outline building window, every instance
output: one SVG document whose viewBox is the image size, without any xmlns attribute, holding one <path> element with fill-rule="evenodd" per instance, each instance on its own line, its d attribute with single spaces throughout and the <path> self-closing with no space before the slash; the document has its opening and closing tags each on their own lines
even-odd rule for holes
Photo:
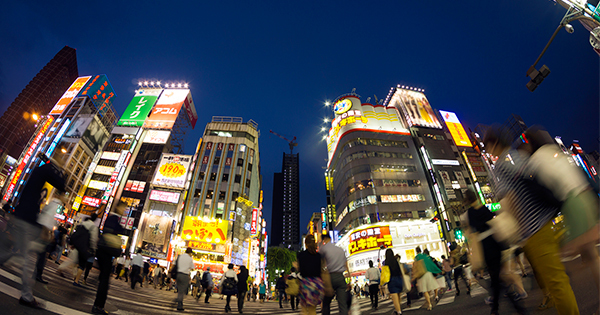
<svg viewBox="0 0 600 315">
<path fill-rule="evenodd" d="M 212 199 L 213 197 L 213 190 L 208 190 L 206 197 L 206 199 Z"/>
<path fill-rule="evenodd" d="M 223 182 L 227 182 L 229 178 L 229 174 L 223 174 L 222 179 Z"/>
<path fill-rule="evenodd" d="M 218 200 L 220 201 L 224 201 L 225 200 L 226 192 L 224 191 L 220 191 Z"/>
<path fill-rule="evenodd" d="M 211 172 L 210 181 L 215 181 L 216 179 L 217 174 L 213 172 L 212 174 Z"/>
<path fill-rule="evenodd" d="M 218 156 L 214 158 L 214 162 L 213 165 L 219 165 L 220 161 L 220 156 L 219 158 Z"/>
<path fill-rule="evenodd" d="M 237 184 L 241 183 L 241 175 L 237 174 L 238 175 L 235 175 L 234 183 L 239 183 Z"/>
<path fill-rule="evenodd" d="M 242 167 L 244 162 L 245 161 L 241 158 L 238 158 L 237 165 L 238 166 Z"/>
</svg>

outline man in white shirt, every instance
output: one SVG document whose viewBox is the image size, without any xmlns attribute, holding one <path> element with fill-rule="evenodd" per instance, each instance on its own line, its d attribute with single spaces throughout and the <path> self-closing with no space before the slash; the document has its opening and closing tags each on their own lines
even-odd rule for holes
<svg viewBox="0 0 600 315">
<path fill-rule="evenodd" d="M 185 252 L 178 257 L 176 262 L 177 266 L 177 275 L 176 280 L 178 292 L 177 301 L 177 311 L 184 311 L 183 304 L 183 299 L 184 295 L 187 295 L 187 291 L 189 287 L 190 281 L 190 272 L 195 269 L 193 259 L 191 256 L 192 252 L 192 248 L 188 247 Z"/>
<path fill-rule="evenodd" d="M 378 268 L 375 268 L 372 260 L 369 260 L 369 269 L 367 269 L 365 277 L 369 282 L 369 295 L 371 300 L 371 304 L 373 309 L 378 309 L 378 298 L 380 279 L 380 272 Z"/>
<path fill-rule="evenodd" d="M 131 278 L 131 289 L 135 289 L 135 286 L 137 282 L 142 282 L 142 280 L 140 274 L 141 270 L 143 266 L 143 257 L 141 254 L 142 250 L 143 249 L 139 248 L 136 253 L 136 255 L 131 261 L 132 266 L 130 280 Z"/>
<path fill-rule="evenodd" d="M 125 260 L 124 256 L 119 256 L 116 260 L 116 278 L 115 278 L 116 280 L 120 279 L 120 273 L 124 266 Z"/>
<path fill-rule="evenodd" d="M 153 275 L 154 279 L 153 281 L 154 289 L 156 289 L 157 285 L 161 287 L 159 288 L 162 289 L 162 277 L 163 271 L 161 266 L 159 265 L 157 265 L 153 271 Z"/>
</svg>

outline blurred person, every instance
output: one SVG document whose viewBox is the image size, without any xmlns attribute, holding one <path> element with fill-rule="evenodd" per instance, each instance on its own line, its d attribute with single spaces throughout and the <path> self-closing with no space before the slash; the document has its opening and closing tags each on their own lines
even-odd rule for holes
<svg viewBox="0 0 600 315">
<path fill-rule="evenodd" d="M 47 259 L 48 254 L 54 251 L 56 245 L 53 240 L 53 229 L 57 230 L 56 225 L 57 222 L 54 218 L 54 216 L 60 208 L 65 206 L 62 200 L 66 199 L 62 192 L 59 192 L 49 201 L 45 205 L 38 216 L 37 223 L 40 224 L 42 230 L 39 242 L 45 248 L 38 253 L 34 274 L 36 274 L 36 281 L 46 284 L 49 283 L 43 279 L 43 273 Z"/>
<path fill-rule="evenodd" d="M 252 288 L 252 298 L 255 303 L 258 298 L 258 285 L 256 284 L 254 284 Z"/>
<path fill-rule="evenodd" d="M 316 306 L 323 302 L 324 292 L 324 285 L 321 277 L 322 265 L 322 258 L 321 254 L 317 252 L 317 244 L 314 236 L 311 234 L 306 236 L 304 240 L 306 249 L 297 254 L 297 261 L 294 265 L 302 276 L 300 288 L 300 296 L 301 314 L 306 315 L 316 315 Z"/>
<path fill-rule="evenodd" d="M 328 234 L 322 236 L 323 245 L 320 246 L 319 251 L 325 262 L 331 279 L 331 282 L 338 304 L 339 315 L 348 315 L 348 310 L 347 296 L 345 293 L 348 286 L 343 272 L 348 271 L 347 260 L 343 249 L 331 243 L 331 238 Z M 322 311 L 323 315 L 330 315 L 330 307 L 333 297 L 324 296 Z"/>
<path fill-rule="evenodd" d="M 379 269 L 374 267 L 374 264 L 372 260 L 369 260 L 369 267 L 366 272 L 365 277 L 368 281 L 369 287 L 369 294 L 371 302 L 372 309 L 377 309 L 378 307 L 379 292 L 379 288 L 381 276 Z"/>
<path fill-rule="evenodd" d="M 99 269 L 98 284 L 96 296 L 92 309 L 92 314 L 109 314 L 104 309 L 109 287 L 109 283 L 111 275 L 111 269 L 113 257 L 122 257 L 121 240 L 119 234 L 123 234 L 124 230 L 120 223 L 120 219 L 124 212 L 127 206 L 124 202 L 119 201 L 112 212 L 109 213 L 105 221 L 102 234 L 99 238 L 96 254 Z"/>
<path fill-rule="evenodd" d="M 210 272 L 210 267 L 207 267 L 205 271 L 203 272 L 201 280 L 202 288 L 202 289 L 205 293 L 205 303 L 209 305 L 209 299 L 212 294 L 212 290 L 214 285 L 212 277 L 212 275 Z M 201 295 L 203 295 L 201 291 L 199 295 L 198 296 L 198 300 Z"/>
<path fill-rule="evenodd" d="M 226 299 L 225 312 L 231 311 L 230 302 L 232 295 L 237 295 L 238 291 L 237 286 L 238 282 L 238 278 L 236 273 L 234 269 L 234 264 L 230 263 L 228 266 L 228 270 L 223 274 L 221 281 L 222 295 L 226 295 Z"/>
<path fill-rule="evenodd" d="M 148 285 L 150 281 L 149 277 L 150 271 L 150 265 L 149 260 L 145 260 L 147 261 L 144 261 L 142 269 L 142 279 L 140 285 L 142 288 L 144 283 L 145 281 Z"/>
<path fill-rule="evenodd" d="M 452 272 L 452 268 L 450 262 L 446 257 L 447 256 L 443 255 L 441 256 L 442 260 L 442 270 L 444 274 L 445 280 L 448 287 L 448 291 L 452 290 L 451 278 Z"/>
<path fill-rule="evenodd" d="M 91 256 L 87 259 L 85 268 L 84 273 L 83 283 L 86 285 L 87 285 L 87 279 L 92 268 L 93 268 L 93 264 L 95 260 L 95 256 Z"/>
<path fill-rule="evenodd" d="M 154 268 L 154 269 L 152 273 L 153 279 L 153 285 L 154 289 L 156 289 L 158 285 L 162 290 L 162 282 L 163 270 L 162 266 L 158 265 Z"/>
<path fill-rule="evenodd" d="M 491 304 L 491 315 L 498 314 L 499 308 L 499 300 L 501 288 L 501 282 L 500 275 L 502 267 L 501 258 L 502 260 L 502 251 L 509 249 L 505 244 L 499 243 L 494 239 L 492 231 L 487 223 L 494 218 L 494 214 L 486 207 L 482 205 L 475 193 L 470 189 L 465 192 L 464 206 L 469 207 L 467 211 L 462 217 L 462 222 L 467 224 L 468 228 L 472 231 L 478 233 L 478 241 L 481 242 L 485 264 L 487 265 L 491 283 L 491 297 L 486 299 L 486 303 Z M 524 307 L 514 295 L 509 295 L 518 314 L 527 314 Z"/>
<path fill-rule="evenodd" d="M 125 282 L 128 282 L 131 265 L 131 258 L 129 254 L 128 253 L 125 257 L 125 259 L 123 268 L 124 272 L 123 276 L 125 280 Z"/>
<path fill-rule="evenodd" d="M 389 295 L 392 299 L 394 310 L 393 314 L 396 315 L 402 314 L 401 305 L 401 298 L 400 294 L 402 293 L 403 289 L 407 284 L 404 283 L 403 274 L 402 268 L 395 257 L 392 249 L 388 248 L 385 253 L 385 258 L 384 265 L 389 267 L 390 273 L 390 279 L 387 285 L 389 291 Z"/>
<path fill-rule="evenodd" d="M 34 262 L 29 257 L 29 253 L 38 254 L 43 248 L 38 241 L 42 230 L 37 221 L 41 207 L 43 186 L 47 182 L 60 192 L 66 191 L 64 175 L 61 168 L 63 164 L 61 161 L 52 161 L 41 166 L 35 167 L 32 172 L 20 195 L 20 199 L 11 222 L 11 235 L 19 237 L 14 237 L 14 250 L 18 250 L 19 254 L 23 259 L 21 276 L 22 280 L 21 295 L 19 300 L 19 304 L 40 309 L 45 307 L 35 300 L 32 291 L 35 280 L 33 276 L 34 266 Z M 13 255 L 13 251 L 9 249 L 0 250 L 0 265 L 4 265 Z"/>
<path fill-rule="evenodd" d="M 94 222 L 98 216 L 95 212 L 90 217 L 86 218 L 83 223 L 79 224 L 78 230 L 84 228 L 83 232 L 79 237 L 77 231 L 71 236 L 72 245 L 78 250 L 78 264 L 77 273 L 74 280 L 73 285 L 80 287 L 79 281 L 86 267 L 89 256 L 94 257 L 97 245 L 99 229 Z"/>
<path fill-rule="evenodd" d="M 261 281 L 260 285 L 259 286 L 259 295 L 260 303 L 264 303 L 264 302 L 266 298 L 266 287 L 265 283 Z"/>
<path fill-rule="evenodd" d="M 460 295 L 460 290 L 458 285 L 458 281 L 461 277 L 467 288 L 467 294 L 470 295 L 470 286 L 469 282 L 466 278 L 463 266 L 468 263 L 468 259 L 462 251 L 462 247 L 453 241 L 450 247 L 451 252 L 450 253 L 450 261 L 452 268 L 453 266 L 454 282 L 457 296 Z"/>
<path fill-rule="evenodd" d="M 416 247 L 415 263 L 419 261 L 423 261 L 425 266 L 426 271 L 424 275 L 417 279 L 417 285 L 419 292 L 423 293 L 427 303 L 426 307 L 429 311 L 433 307 L 430 296 L 430 291 L 434 291 L 434 300 L 436 301 L 439 299 L 438 294 L 438 290 L 439 286 L 433 275 L 433 274 L 437 274 L 442 272 L 432 261 L 430 256 L 423 254 L 420 247 Z"/>
<path fill-rule="evenodd" d="M 506 204 L 518 223 L 519 243 L 523 244 L 523 250 L 535 273 L 540 287 L 548 289 L 554 301 L 559 315 L 579 314 L 577 303 L 563 264 L 560 260 L 560 251 L 558 242 L 555 238 L 552 228 L 552 220 L 559 209 L 559 203 L 548 193 L 546 188 L 535 181 L 543 172 L 538 172 L 535 166 L 529 164 L 528 154 L 510 148 L 511 139 L 507 139 L 503 130 L 493 125 L 488 129 L 483 140 L 487 152 L 498 157 L 495 167 L 494 175 L 498 180 L 496 196 Z M 541 163 L 537 166 L 545 164 Z"/>
<path fill-rule="evenodd" d="M 294 281 L 297 283 L 298 289 L 300 281 L 299 276 L 295 267 L 292 267 L 289 274 L 287 282 L 288 284 L 290 281 Z M 299 294 L 297 295 L 291 295 L 290 293 L 290 303 L 292 310 L 298 309 L 299 303 Z M 289 288 L 289 283 L 288 286 Z"/>
<path fill-rule="evenodd" d="M 123 270 L 125 261 L 125 257 L 124 255 L 120 255 L 116 260 L 117 265 L 116 268 L 116 275 L 115 279 L 118 280 L 120 279 L 120 275 L 122 270 Z"/>
<path fill-rule="evenodd" d="M 141 286 L 143 283 L 143 279 L 141 273 L 144 263 L 142 254 L 142 249 L 138 248 L 136 252 L 136 254 L 131 261 L 130 282 L 131 280 L 131 289 L 135 289 L 136 283 L 139 282 Z"/>
<path fill-rule="evenodd" d="M 201 282 L 202 274 L 201 270 L 197 270 L 199 271 L 196 271 L 194 276 L 191 281 L 192 289 L 192 296 L 196 298 L 197 297 L 198 297 L 199 292 L 201 289 Z"/>
<path fill-rule="evenodd" d="M 60 265 L 60 260 L 63 254 L 65 247 L 68 230 L 63 226 L 59 226 L 54 232 L 54 237 L 55 237 L 54 241 L 56 246 L 54 251 L 52 255 L 54 256 L 55 263 Z"/>
<path fill-rule="evenodd" d="M 176 263 L 177 271 L 177 277 L 176 281 L 177 285 L 177 311 L 184 311 L 183 304 L 184 295 L 186 295 L 189 287 L 190 279 L 190 271 L 195 268 L 191 255 L 193 251 L 191 247 L 188 247 L 185 252 L 178 256 Z"/>
<path fill-rule="evenodd" d="M 237 274 L 238 281 L 237 285 L 238 291 L 237 299 L 238 311 L 240 314 L 243 313 L 243 307 L 246 294 L 248 290 L 248 283 L 249 273 L 247 268 L 243 265 L 240 268 L 238 275 Z"/>
<path fill-rule="evenodd" d="M 281 273 L 280 277 L 277 280 L 276 285 L 276 289 L 278 293 L 279 300 L 279 304 L 280 308 L 283 308 L 282 304 L 284 300 L 285 300 L 287 296 L 285 292 L 286 286 L 286 284 L 285 273 Z"/>
</svg>

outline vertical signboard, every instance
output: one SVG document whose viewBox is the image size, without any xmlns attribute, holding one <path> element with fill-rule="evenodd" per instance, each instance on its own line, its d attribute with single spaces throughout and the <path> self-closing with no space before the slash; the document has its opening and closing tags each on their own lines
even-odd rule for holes
<svg viewBox="0 0 600 315">
<path fill-rule="evenodd" d="M 443 129 L 428 101 L 424 93 L 417 91 L 398 88 L 393 96 L 391 104 L 399 109 L 403 112 L 407 122 L 410 127 L 417 126 Z"/>
<path fill-rule="evenodd" d="M 184 102 L 184 108 L 192 126 L 192 128 L 194 128 L 197 120 L 198 118 L 195 107 L 192 97 L 191 93 L 189 93 Z"/>
<path fill-rule="evenodd" d="M 174 123 L 177 118 L 183 104 L 186 100 L 189 93 L 189 89 L 165 89 L 157 101 L 148 118 L 144 123 L 144 128 L 163 129 L 172 129 Z"/>
<path fill-rule="evenodd" d="M 85 85 L 92 76 L 86 76 L 84 77 L 80 77 L 76 79 L 63 95 L 52 109 L 48 115 L 59 115 L 63 112 L 67 105 L 71 102 L 73 98 L 75 98 L 80 91 Z"/>
<path fill-rule="evenodd" d="M 158 98 L 162 89 L 143 89 L 135 91 L 135 95 L 126 109 L 123 115 L 119 121 L 118 121 L 117 125 L 122 126 L 132 126 L 139 127 L 143 126 L 144 122 L 152 109 Z"/>
<path fill-rule="evenodd" d="M 447 126 L 449 130 L 456 145 L 456 146 L 473 147 L 462 125 L 457 117 L 455 113 L 440 110 L 439 111 Z"/>
<path fill-rule="evenodd" d="M 259 209 L 255 208 L 252 211 L 252 217 L 250 230 L 250 234 L 254 236 L 255 235 L 257 235 L 258 231 L 258 213 Z"/>
<path fill-rule="evenodd" d="M 53 116 L 49 116 L 39 132 L 34 139 L 31 145 L 27 150 L 22 160 L 18 166 L 12 179 L 3 198 L 6 202 L 11 198 L 17 183 L 19 180 L 25 168 L 36 151 L 38 145 L 43 138 L 46 132 L 52 124 L 54 120 Z"/>
</svg>

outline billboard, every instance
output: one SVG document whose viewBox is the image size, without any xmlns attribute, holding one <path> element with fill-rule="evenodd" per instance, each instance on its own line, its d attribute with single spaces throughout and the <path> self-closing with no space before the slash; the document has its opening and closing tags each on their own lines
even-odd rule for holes
<svg viewBox="0 0 600 315">
<path fill-rule="evenodd" d="M 326 137 L 329 163 L 337 147 L 340 138 L 345 134 L 354 131 L 372 131 L 393 134 L 410 135 L 410 133 L 399 119 L 395 108 L 391 106 L 375 105 L 366 103 L 362 104 L 360 99 L 357 96 L 351 95 L 339 98 L 333 105 L 335 117 L 331 123 L 331 127 Z"/>
<path fill-rule="evenodd" d="M 194 128 L 198 118 L 195 107 L 192 97 L 191 93 L 189 93 L 185 101 L 184 102 L 184 108 L 192 126 L 192 128 Z"/>
<path fill-rule="evenodd" d="M 397 88 L 389 104 L 390 105 L 396 107 L 399 111 L 403 113 L 410 127 L 416 126 L 443 129 L 428 101 L 424 93 L 417 91 Z"/>
<path fill-rule="evenodd" d="M 198 241 L 216 244 L 224 244 L 226 241 L 227 232 L 229 224 L 229 221 L 216 219 L 208 219 L 201 217 L 186 216 L 182 230 L 182 239 L 188 241 Z"/>
<path fill-rule="evenodd" d="M 163 154 L 151 185 L 179 189 L 184 189 L 187 178 L 187 174 L 191 164 L 192 156 L 186 155 Z"/>
<path fill-rule="evenodd" d="M 373 226 L 354 231 L 350 236 L 348 247 L 349 254 L 351 255 L 374 249 L 380 248 L 380 246 L 385 245 L 389 247 L 392 246 L 392 238 L 389 226 Z"/>
<path fill-rule="evenodd" d="M 252 235 L 257 235 L 258 231 L 257 224 L 258 226 L 258 217 L 259 209 L 255 208 L 252 211 L 252 215 L 250 233 Z M 311 222 L 312 224 L 312 221 Z"/>
<path fill-rule="evenodd" d="M 123 126 L 130 126 L 141 127 L 155 104 L 162 89 L 143 89 L 141 90 L 136 90 L 135 94 L 122 116 L 116 125 Z"/>
<path fill-rule="evenodd" d="M 149 116 L 145 121 L 143 125 L 144 128 L 163 129 L 172 129 L 175 121 L 176 120 L 184 102 L 186 101 L 189 94 L 189 89 L 165 89 L 156 103 Z"/>
<path fill-rule="evenodd" d="M 148 143 L 163 144 L 167 142 L 170 136 L 171 132 L 172 131 L 166 130 L 148 130 L 145 136 L 143 141 L 144 143 Z"/>
<path fill-rule="evenodd" d="M 149 199 L 155 201 L 157 201 L 169 203 L 173 203 L 177 204 L 179 202 L 179 198 L 181 194 L 176 192 L 171 192 L 155 190 L 151 190 L 150 193 Z"/>
<path fill-rule="evenodd" d="M 469 138 L 460 122 L 455 113 L 440 110 L 439 111 L 447 126 L 449 130 L 456 145 L 457 146 L 472 147 L 472 143 L 470 142 Z"/>
<path fill-rule="evenodd" d="M 92 76 L 81 77 L 77 78 L 62 96 L 50 112 L 49 115 L 60 115 L 70 103 L 78 94 Z"/>
<path fill-rule="evenodd" d="M 101 150 L 108 139 L 109 134 L 102 125 L 96 115 L 90 122 L 87 129 L 85 131 L 82 136 L 82 140 L 92 151 L 96 152 Z"/>
<path fill-rule="evenodd" d="M 78 115 L 78 116 L 64 136 L 67 137 L 81 138 L 93 119 L 93 115 Z"/>
<path fill-rule="evenodd" d="M 87 83 L 78 96 L 86 96 L 90 97 L 92 101 L 95 105 L 98 110 L 99 115 L 104 117 L 104 113 L 110 108 L 111 102 L 110 100 L 116 95 L 106 75 L 102 74 L 103 75 L 97 75 Z"/>
</svg>

